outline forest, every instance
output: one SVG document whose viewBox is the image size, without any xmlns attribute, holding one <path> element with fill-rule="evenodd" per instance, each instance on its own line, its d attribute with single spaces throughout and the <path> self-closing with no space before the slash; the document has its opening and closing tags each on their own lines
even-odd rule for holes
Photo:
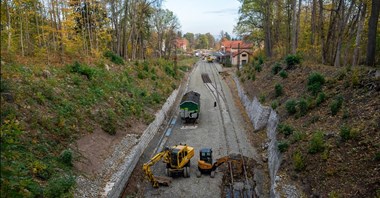
<svg viewBox="0 0 380 198">
<path fill-rule="evenodd" d="M 4 60 L 7 55 L 13 55 L 35 57 L 41 58 L 47 63 L 57 59 L 61 62 L 64 57 L 76 57 L 87 56 L 98 57 L 106 51 L 111 50 L 125 60 L 133 60 L 149 58 L 168 58 L 174 54 L 176 38 L 186 38 L 189 43 L 189 47 L 193 49 L 200 48 L 210 48 L 215 45 L 215 39 L 210 33 L 204 34 L 187 33 L 183 35 L 180 30 L 180 22 L 172 11 L 161 8 L 162 0 L 114 0 L 110 1 L 96 0 L 70 0 L 66 1 L 50 0 L 6 0 L 1 2 L 1 50 Z"/>
<path fill-rule="evenodd" d="M 182 36 L 180 22 L 172 11 L 161 8 L 162 0 L 70 0 L 66 1 L 50 0 L 3 0 L 1 7 L 1 30 L 2 54 L 15 54 L 23 56 L 31 56 L 42 57 L 48 62 L 56 56 L 60 58 L 73 55 L 98 56 L 107 50 L 111 50 L 125 59 L 133 60 L 154 57 L 170 57 L 174 51 L 176 38 L 186 38 L 189 43 L 189 49 L 206 48 L 216 47 L 215 37 L 210 34 L 201 34 L 187 33 Z M 256 47 L 264 47 L 266 56 L 269 57 L 300 53 L 307 59 L 328 65 L 340 66 L 345 65 L 366 65 L 373 66 L 379 62 L 379 58 L 376 54 L 380 48 L 380 39 L 378 31 L 379 7 L 379 1 L 363 0 L 278 0 L 274 1 L 264 0 L 241 0 L 242 5 L 239 10 L 239 17 L 235 30 L 238 36 L 248 41 L 256 43 Z M 222 37 L 230 35 L 222 33 Z"/>
<path fill-rule="evenodd" d="M 378 23 L 380 2 L 375 0 L 298 0 L 277 0 L 273 1 L 267 0 L 241 0 L 242 5 L 239 11 L 240 15 L 238 23 L 235 29 L 238 34 L 259 44 L 263 43 L 266 57 L 282 57 L 287 54 L 294 54 L 298 53 L 302 54 L 305 59 L 318 63 L 336 66 L 358 65 L 379 66 L 380 39 Z"/>
</svg>

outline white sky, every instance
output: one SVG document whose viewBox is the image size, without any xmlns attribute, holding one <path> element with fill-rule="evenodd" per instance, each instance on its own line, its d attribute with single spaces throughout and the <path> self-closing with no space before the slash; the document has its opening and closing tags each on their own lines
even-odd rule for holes
<svg viewBox="0 0 380 198">
<path fill-rule="evenodd" d="M 199 33 L 206 34 L 204 33 L 209 33 L 218 38 L 222 30 L 229 33 L 234 38 L 233 29 L 236 24 L 238 20 L 238 11 L 241 3 L 237 0 L 164 0 L 162 6 L 165 9 L 171 10 L 178 18 L 180 22 L 181 26 L 181 30 L 182 34 L 189 32 L 196 34 Z"/>
</svg>

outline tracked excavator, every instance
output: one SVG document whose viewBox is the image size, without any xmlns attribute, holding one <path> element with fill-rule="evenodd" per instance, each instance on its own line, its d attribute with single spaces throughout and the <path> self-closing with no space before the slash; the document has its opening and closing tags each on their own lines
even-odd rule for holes
<svg viewBox="0 0 380 198">
<path fill-rule="evenodd" d="M 212 153 L 212 149 L 210 148 L 202 148 L 199 153 L 200 153 L 200 157 L 198 161 L 198 170 L 196 174 L 197 177 L 201 177 L 201 174 L 210 174 L 210 177 L 213 178 L 215 177 L 215 172 L 217 168 L 221 165 L 226 162 L 232 162 L 233 165 L 238 168 L 238 171 L 241 172 L 241 166 L 242 164 L 240 160 L 235 159 L 235 157 L 227 156 L 226 156 L 219 158 L 213 163 Z"/>
<path fill-rule="evenodd" d="M 151 167 L 156 163 L 162 159 L 166 166 L 166 175 L 170 177 L 174 175 L 182 174 L 185 178 L 190 176 L 190 160 L 194 155 L 194 148 L 189 146 L 179 144 L 181 145 L 177 145 L 170 147 L 165 147 L 165 149 L 157 154 L 151 159 L 143 165 L 143 170 L 145 174 L 148 179 L 152 184 L 154 188 L 158 188 L 160 184 L 168 186 L 172 180 L 170 178 L 166 177 L 154 176 Z"/>
</svg>

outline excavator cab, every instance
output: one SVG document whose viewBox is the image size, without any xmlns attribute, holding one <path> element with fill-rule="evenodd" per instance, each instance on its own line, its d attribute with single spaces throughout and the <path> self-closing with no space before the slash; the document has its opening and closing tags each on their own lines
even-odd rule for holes
<svg viewBox="0 0 380 198">
<path fill-rule="evenodd" d="M 200 177 L 202 173 L 206 174 L 210 174 L 210 177 L 213 178 L 215 177 L 215 172 L 218 167 L 224 163 L 230 161 L 237 161 L 228 156 L 226 156 L 216 159 L 214 163 L 212 157 L 212 149 L 210 148 L 202 148 L 200 151 L 200 157 L 198 163 L 198 170 L 196 173 L 197 177 Z"/>
<path fill-rule="evenodd" d="M 204 161 L 206 163 L 210 164 L 214 163 L 211 161 L 213 161 L 212 158 L 212 149 L 210 148 L 202 148 L 200 151 L 200 160 Z"/>
</svg>

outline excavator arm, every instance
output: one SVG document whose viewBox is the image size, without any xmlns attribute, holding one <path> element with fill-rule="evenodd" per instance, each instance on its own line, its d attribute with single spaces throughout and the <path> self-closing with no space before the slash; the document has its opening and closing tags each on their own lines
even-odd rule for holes
<svg viewBox="0 0 380 198">
<path fill-rule="evenodd" d="M 224 163 L 225 162 L 229 160 L 231 158 L 228 156 L 223 157 L 218 159 L 217 160 L 213 165 L 211 169 L 213 170 L 211 171 L 215 171 L 217 167 L 218 167 Z"/>
<path fill-rule="evenodd" d="M 148 179 L 152 184 L 154 188 L 158 188 L 160 183 L 164 183 L 162 182 L 160 182 L 160 180 L 154 176 L 152 172 L 150 167 L 152 166 L 159 161 L 164 157 L 167 156 L 168 152 L 168 149 L 157 154 L 149 161 L 143 165 L 143 169 L 145 173 L 145 174 Z"/>
</svg>

